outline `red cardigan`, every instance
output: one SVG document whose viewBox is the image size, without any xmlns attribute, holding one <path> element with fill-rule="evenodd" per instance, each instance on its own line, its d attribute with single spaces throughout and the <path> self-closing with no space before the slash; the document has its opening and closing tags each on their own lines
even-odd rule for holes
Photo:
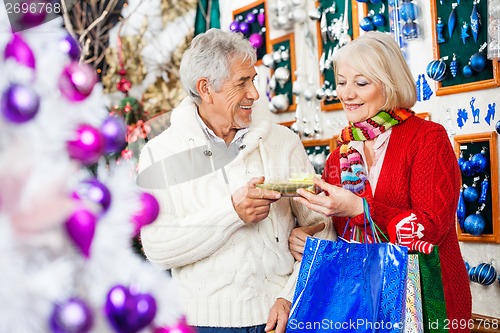
<svg viewBox="0 0 500 333">
<path fill-rule="evenodd" d="M 451 330 L 452 324 L 459 325 L 461 320 L 471 320 L 472 302 L 468 276 L 458 243 L 455 220 L 460 186 L 460 173 L 456 157 L 444 127 L 439 124 L 412 116 L 402 123 L 393 127 L 383 164 L 378 181 L 376 191 L 373 197 L 369 188 L 363 194 L 367 199 L 374 222 L 386 233 L 389 221 L 399 213 L 414 213 L 424 228 L 422 240 L 428 241 L 439 246 L 444 292 L 450 328 L 449 332 L 469 332 L 470 330 Z M 339 147 L 331 153 L 327 160 L 322 177 L 330 184 L 340 185 Z M 342 235 L 347 219 L 334 217 L 333 222 L 338 234 Z M 357 224 L 363 225 L 363 214 L 350 219 Z"/>
</svg>

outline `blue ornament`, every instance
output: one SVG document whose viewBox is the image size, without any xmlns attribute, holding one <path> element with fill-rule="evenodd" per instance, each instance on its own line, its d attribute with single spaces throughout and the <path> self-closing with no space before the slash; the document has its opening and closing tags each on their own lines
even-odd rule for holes
<svg viewBox="0 0 500 333">
<path fill-rule="evenodd" d="M 462 167 L 462 165 L 465 161 L 464 157 L 463 159 L 463 154 L 461 150 L 460 155 L 457 161 L 460 168 Z"/>
<path fill-rule="evenodd" d="M 467 34 L 468 26 L 467 22 L 463 22 L 463 25 L 461 31 L 461 38 L 464 45 L 466 44 L 466 39 L 470 37 L 468 33 Z"/>
<path fill-rule="evenodd" d="M 478 199 L 479 195 L 479 194 L 475 185 L 469 186 L 464 185 L 465 189 L 463 192 L 463 194 L 465 201 L 470 202 L 474 202 Z"/>
<path fill-rule="evenodd" d="M 471 57 L 470 62 L 472 69 L 478 72 L 482 72 L 486 67 L 487 63 L 487 58 L 485 54 L 481 52 L 477 52 Z"/>
<path fill-rule="evenodd" d="M 469 64 L 465 66 L 464 67 L 462 70 L 463 75 L 468 78 L 472 76 L 474 72 L 471 66 Z"/>
<path fill-rule="evenodd" d="M 371 3 L 375 4 L 379 4 L 383 2 L 383 0 L 370 0 Z"/>
<path fill-rule="evenodd" d="M 440 17 L 439 16 L 437 22 L 436 27 L 437 39 L 437 43 L 444 43 L 445 41 L 445 39 L 443 35 L 443 31 L 444 25 Z"/>
<path fill-rule="evenodd" d="M 476 268 L 474 272 L 474 281 L 483 285 L 491 285 L 495 280 L 497 276 L 497 274 L 495 268 L 490 264 L 484 263 L 480 263 Z"/>
<path fill-rule="evenodd" d="M 464 199 L 463 190 L 463 188 L 461 188 L 460 191 L 457 209 L 457 218 L 460 228 L 463 233 L 464 230 L 464 224 L 466 213 L 466 207 Z"/>
<path fill-rule="evenodd" d="M 469 263 L 465 261 L 464 262 L 466 270 L 467 271 L 469 271 L 470 267 Z"/>
<path fill-rule="evenodd" d="M 401 17 L 405 22 L 412 21 L 416 20 L 418 16 L 418 8 L 414 3 L 410 2 L 405 2 L 407 3 L 402 3 L 400 6 L 400 13 Z"/>
<path fill-rule="evenodd" d="M 471 158 L 472 167 L 475 172 L 477 172 L 481 173 L 485 171 L 487 167 L 488 163 L 488 160 L 486 156 L 486 151 L 484 147 L 479 154 L 474 154 Z"/>
<path fill-rule="evenodd" d="M 467 217 L 464 222 L 464 231 L 474 236 L 478 236 L 482 234 L 484 230 L 485 226 L 485 221 L 483 217 L 477 212 L 476 214 L 472 214 Z"/>
<path fill-rule="evenodd" d="M 452 60 L 450 64 L 450 72 L 454 78 L 456 77 L 458 69 L 458 64 L 456 58 L 456 54 L 453 54 L 453 56 Z"/>
<path fill-rule="evenodd" d="M 362 3 L 366 3 L 369 1 L 367 0 L 355 0 L 358 2 Z"/>
<path fill-rule="evenodd" d="M 418 24 L 414 22 L 410 22 L 410 21 L 403 25 L 401 30 L 404 38 L 407 39 L 414 39 L 419 37 L 419 32 L 420 30 Z"/>
<path fill-rule="evenodd" d="M 479 198 L 478 201 L 479 204 L 483 204 L 486 202 L 489 185 L 488 177 L 487 174 L 481 184 L 481 193 Z"/>
<path fill-rule="evenodd" d="M 500 133 L 500 120 L 496 123 L 495 128 L 496 131 L 499 135 Z"/>
<path fill-rule="evenodd" d="M 437 60 L 434 60 L 429 63 L 427 67 L 426 74 L 427 72 L 428 77 L 436 81 L 442 81 L 446 76 L 446 66 L 445 62 L 441 59 Z"/>
<path fill-rule="evenodd" d="M 470 267 L 467 273 L 468 273 L 468 275 L 469 279 L 473 282 L 478 282 L 475 280 L 477 275 L 476 274 L 476 267 Z"/>
<path fill-rule="evenodd" d="M 368 16 L 367 16 L 362 19 L 361 20 L 359 24 L 360 28 L 365 31 L 371 31 L 375 29 L 372 18 Z"/>
<path fill-rule="evenodd" d="M 386 21 L 385 22 L 385 17 L 380 13 L 376 14 L 375 14 L 372 19 L 373 24 L 377 27 L 381 27 L 385 25 Z"/>
<path fill-rule="evenodd" d="M 474 40 L 477 43 L 478 38 L 479 34 L 479 29 L 480 19 L 477 8 L 477 3 L 475 0 L 473 3 L 473 9 L 470 17 L 471 21 L 471 29 Z"/>
<path fill-rule="evenodd" d="M 455 6 L 456 8 L 456 3 L 453 3 L 452 6 L 452 10 L 449 17 L 448 22 L 448 31 L 450 39 L 453 34 L 455 28 L 456 22 L 456 18 L 457 16 Z"/>
<path fill-rule="evenodd" d="M 463 174 L 467 176 L 471 176 L 474 174 L 474 170 L 473 170 L 471 161 L 469 160 L 465 160 L 467 161 L 464 161 L 460 168 Z"/>
</svg>

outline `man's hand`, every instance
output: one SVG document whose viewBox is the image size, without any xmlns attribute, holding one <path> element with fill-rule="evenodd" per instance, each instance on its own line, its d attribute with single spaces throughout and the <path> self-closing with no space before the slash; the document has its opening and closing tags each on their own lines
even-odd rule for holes
<svg viewBox="0 0 500 333">
<path fill-rule="evenodd" d="M 246 185 L 237 190 L 232 196 L 232 201 L 234 208 L 241 220 L 247 223 L 256 223 L 261 221 L 267 217 L 270 210 L 270 204 L 282 197 L 279 192 L 258 188 L 254 185 L 264 182 L 264 177 L 257 177 L 251 179 Z"/>
<path fill-rule="evenodd" d="M 275 333 L 285 333 L 287 323 L 291 307 L 291 302 L 283 298 L 278 298 L 273 306 L 270 311 L 269 317 L 265 328 L 265 332 L 269 332 L 274 330 Z"/>
<path fill-rule="evenodd" d="M 300 227 L 294 228 L 289 238 L 289 248 L 292 255 L 297 261 L 301 261 L 304 250 L 306 239 L 308 236 L 312 236 L 318 232 L 322 231 L 325 227 L 325 223 L 318 223 L 320 224 L 310 226 Z"/>
</svg>

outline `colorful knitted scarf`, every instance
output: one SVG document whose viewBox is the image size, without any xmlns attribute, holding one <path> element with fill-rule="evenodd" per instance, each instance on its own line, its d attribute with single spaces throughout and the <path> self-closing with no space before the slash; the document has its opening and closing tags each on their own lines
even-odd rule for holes
<svg viewBox="0 0 500 333">
<path fill-rule="evenodd" d="M 351 123 L 341 131 L 338 141 L 340 148 L 340 157 L 341 181 L 342 187 L 354 193 L 361 194 L 364 190 L 368 181 L 366 173 L 363 167 L 363 163 L 361 155 L 358 151 L 348 145 L 350 141 L 363 141 L 372 140 L 392 127 L 404 121 L 415 113 L 409 109 L 396 109 L 389 111 L 381 111 L 371 118 L 361 122 L 355 123 Z"/>
</svg>

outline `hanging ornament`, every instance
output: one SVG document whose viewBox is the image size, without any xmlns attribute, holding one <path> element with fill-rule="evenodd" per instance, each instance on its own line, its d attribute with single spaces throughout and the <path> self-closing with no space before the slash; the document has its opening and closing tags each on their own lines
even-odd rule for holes
<svg viewBox="0 0 500 333">
<path fill-rule="evenodd" d="M 442 59 L 436 60 L 431 61 L 427 66 L 427 68 L 426 72 L 429 78 L 430 78 L 436 81 L 442 81 L 446 76 L 446 64 L 443 60 L 447 60 L 447 57 L 443 57 Z"/>
<path fill-rule="evenodd" d="M 484 204 L 480 207 L 479 207 L 475 214 L 468 215 L 464 222 L 464 228 L 465 232 L 470 234 L 474 236 L 478 236 L 482 234 L 484 230 L 486 222 L 480 213 L 484 208 Z"/>
<path fill-rule="evenodd" d="M 371 31 L 375 29 L 375 27 L 373 23 L 372 17 L 368 16 L 367 16 L 362 19 L 361 20 L 359 24 L 360 28 L 365 31 Z"/>
<path fill-rule="evenodd" d="M 472 154 L 471 154 L 469 159 L 463 162 L 460 169 L 465 176 L 472 176 L 474 173 L 474 171 L 472 167 L 472 161 L 471 163 Z"/>
<path fill-rule="evenodd" d="M 59 88 L 64 97 L 73 102 L 79 102 L 87 98 L 91 93 L 97 81 L 97 75 L 93 67 L 87 64 L 74 61 L 65 66 L 63 71 L 60 76 L 59 81 Z"/>
<path fill-rule="evenodd" d="M 137 235 L 142 227 L 151 223 L 155 221 L 159 214 L 160 210 L 159 204 L 157 200 L 154 196 L 147 192 L 143 192 L 140 196 L 140 210 L 133 215 L 132 219 L 134 223 L 134 236 Z"/>
<path fill-rule="evenodd" d="M 481 72 L 485 69 L 487 65 L 487 60 L 488 62 L 486 55 L 482 52 L 477 52 L 470 58 L 470 62 L 469 62 L 472 69 L 477 72 Z"/>
<path fill-rule="evenodd" d="M 420 30 L 419 26 L 416 22 L 408 21 L 402 26 L 401 30 L 404 38 L 407 39 L 413 39 L 417 38 L 420 34 Z"/>
<path fill-rule="evenodd" d="M 12 123 L 21 124 L 29 121 L 35 117 L 39 110 L 40 104 L 40 99 L 37 93 L 30 86 L 22 84 L 12 84 L 2 94 L 0 105 L 0 109 L 6 119 Z"/>
<path fill-rule="evenodd" d="M 128 288 L 122 285 L 116 285 L 109 290 L 105 305 L 105 312 L 107 319 L 117 333 L 135 333 L 140 331 L 149 325 L 153 320 L 156 314 L 157 307 L 155 298 L 149 294 L 134 293 Z"/>
<path fill-rule="evenodd" d="M 81 205 L 75 209 L 75 210 L 65 223 L 66 230 L 69 236 L 80 251 L 84 255 L 85 259 L 90 257 L 90 247 L 94 236 L 96 224 L 97 220 L 94 214 L 87 209 Z"/>
<path fill-rule="evenodd" d="M 461 187 L 460 190 L 458 203 L 457 210 L 457 218 L 460 228 L 463 233 L 464 230 L 464 223 L 466 215 L 466 207 L 463 192 L 463 187 Z"/>
<path fill-rule="evenodd" d="M 464 188 L 463 194 L 464 198 L 465 201 L 470 202 L 474 202 L 478 199 L 479 195 L 476 185 L 476 181 L 474 181 L 474 182 L 470 187 L 464 184 L 463 186 Z"/>
<path fill-rule="evenodd" d="M 80 56 L 81 52 L 79 44 L 69 33 L 66 36 L 59 41 L 59 47 L 62 52 L 68 55 L 70 59 L 74 60 L 78 60 Z"/>
<path fill-rule="evenodd" d="M 265 12 L 263 8 L 262 7 L 259 11 L 259 12 L 257 16 L 257 20 L 260 25 L 263 26 L 265 25 L 265 18 L 266 20 Z"/>
<path fill-rule="evenodd" d="M 76 297 L 72 297 L 66 301 L 55 305 L 50 318 L 50 326 L 53 333 L 86 333 L 91 331 L 93 324 L 93 315 L 88 305 L 81 299 Z"/>
<path fill-rule="evenodd" d="M 478 202 L 480 204 L 485 204 L 487 197 L 489 186 L 488 175 L 485 175 L 485 177 L 482 182 L 481 185 L 481 193 L 479 197 Z"/>
<path fill-rule="evenodd" d="M 471 165 L 474 171 L 480 173 L 484 172 L 486 169 L 488 165 L 488 159 L 486 153 L 486 147 L 483 147 L 480 153 L 474 154 L 471 158 Z"/>
<path fill-rule="evenodd" d="M 468 78 L 472 76 L 474 73 L 474 71 L 470 65 L 470 63 L 466 65 L 465 65 L 462 70 L 462 74 L 466 77 Z"/>
<path fill-rule="evenodd" d="M 463 151 L 460 151 L 460 153 L 459 157 L 457 161 L 460 168 L 462 167 L 462 165 L 465 161 L 464 157 L 463 156 Z"/>
<path fill-rule="evenodd" d="M 245 17 L 245 21 L 250 24 L 252 24 L 257 21 L 257 16 L 258 10 L 255 8 L 254 10 L 247 13 Z"/>
<path fill-rule="evenodd" d="M 464 261 L 465 267 L 468 272 L 470 268 L 470 267 L 469 263 L 466 261 Z"/>
<path fill-rule="evenodd" d="M 452 3 L 452 8 L 448 21 L 448 28 L 449 38 L 451 38 L 453 34 L 455 28 L 457 15 L 456 13 L 456 9 L 457 3 Z"/>
<path fill-rule="evenodd" d="M 97 160 L 101 157 L 104 146 L 104 140 L 98 129 L 86 124 L 81 124 L 76 131 L 76 138 L 67 142 L 67 148 L 69 155 L 71 158 L 79 161 L 85 165 L 91 165 L 97 162 Z"/>
<path fill-rule="evenodd" d="M 454 79 L 457 75 L 458 69 L 458 64 L 456 59 L 456 55 L 457 54 L 453 53 L 453 57 L 451 62 L 450 65 L 450 72 L 453 78 L 454 76 Z"/>
<path fill-rule="evenodd" d="M 440 17 L 439 16 L 437 22 L 436 26 L 437 40 L 438 44 L 444 43 L 446 41 L 443 35 L 443 31 L 444 25 Z"/>
<path fill-rule="evenodd" d="M 497 122 L 495 126 L 495 129 L 498 134 L 500 134 L 500 120 L 498 121 Z"/>
<path fill-rule="evenodd" d="M 495 282 L 497 275 L 497 273 L 494 267 L 490 264 L 485 263 L 481 263 L 477 266 L 476 266 L 472 272 L 471 277 L 470 276 L 471 281 L 484 285 L 490 285 Z"/>
<path fill-rule="evenodd" d="M 470 17 L 471 27 L 472 34 L 475 42 L 477 43 L 478 38 L 479 34 L 480 18 L 479 13 L 478 15 L 477 5 L 478 1 L 474 0 L 473 3 L 473 7 L 472 12 Z"/>
<path fill-rule="evenodd" d="M 416 83 L 417 97 L 417 101 L 422 101 L 421 92 L 421 77 L 424 75 L 420 74 L 418 75 L 418 79 Z"/>
<path fill-rule="evenodd" d="M 415 21 L 417 18 L 419 14 L 418 6 L 416 5 L 412 2 L 402 2 L 399 9 L 401 18 L 403 21 L 408 22 Z"/>
<path fill-rule="evenodd" d="M 379 13 L 375 14 L 372 18 L 373 24 L 377 27 L 383 27 L 386 23 L 386 19 L 384 15 L 383 15 L 385 11 L 385 5 L 382 3 Z"/>
<path fill-rule="evenodd" d="M 78 187 L 73 196 L 81 201 L 89 201 L 99 205 L 104 214 L 109 208 L 111 204 L 111 193 L 105 184 L 94 178 L 92 179 L 84 180 Z"/>
<path fill-rule="evenodd" d="M 127 132 L 127 127 L 123 118 L 115 115 L 110 115 L 105 119 L 101 125 L 100 130 L 102 136 L 104 141 L 104 146 L 103 153 L 107 155 L 120 152 L 125 148 L 127 144 L 126 140 Z"/>
<path fill-rule="evenodd" d="M 468 25 L 467 22 L 464 21 L 461 30 L 461 34 L 460 38 L 461 38 L 464 45 L 466 44 L 466 39 L 470 37 L 471 36 L 467 33 L 468 29 Z"/>
<path fill-rule="evenodd" d="M 241 22 L 239 25 L 239 32 L 240 32 L 247 37 L 250 32 L 250 25 L 246 22 Z"/>
<path fill-rule="evenodd" d="M 5 47 L 4 54 L 4 60 L 13 59 L 18 63 L 29 68 L 34 69 L 36 64 L 35 57 L 31 49 L 21 36 L 20 34 L 12 34 L 12 38 Z"/>
<path fill-rule="evenodd" d="M 230 22 L 229 30 L 232 32 L 240 32 L 239 29 L 240 24 L 237 20 Z"/>
<path fill-rule="evenodd" d="M 249 36 L 249 41 L 252 46 L 257 49 L 258 49 L 265 45 L 264 44 L 265 41 L 264 40 L 263 33 L 265 33 L 266 29 L 267 28 L 263 27 L 260 32 L 254 33 Z"/>
<path fill-rule="evenodd" d="M 21 10 L 20 16 L 17 20 L 18 23 L 20 23 L 22 30 L 32 28 L 39 25 L 43 23 L 47 16 L 48 8 L 40 10 L 37 9 L 33 10 L 33 8 L 38 8 L 42 3 L 45 4 L 46 2 L 42 0 L 22 0 L 20 3 L 22 9 L 26 8 L 30 10 Z"/>
</svg>

